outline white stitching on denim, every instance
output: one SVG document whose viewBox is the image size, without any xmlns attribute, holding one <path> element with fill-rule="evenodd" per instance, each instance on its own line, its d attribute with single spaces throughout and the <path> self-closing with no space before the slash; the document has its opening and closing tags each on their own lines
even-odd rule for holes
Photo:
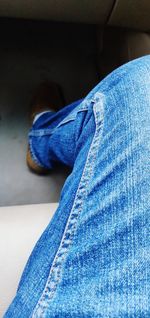
<svg viewBox="0 0 150 318">
<path fill-rule="evenodd" d="M 73 205 L 64 231 L 61 242 L 55 257 L 52 265 L 50 271 L 44 290 L 34 310 L 32 315 L 29 317 L 36 318 L 44 318 L 46 313 L 47 308 L 50 300 L 52 299 L 55 292 L 61 276 L 61 272 L 62 266 L 68 251 L 73 239 L 76 228 L 78 218 L 80 213 L 82 209 L 82 205 L 86 195 L 87 187 L 87 183 L 90 178 L 94 168 L 94 164 L 98 150 L 97 146 L 99 142 L 101 134 L 102 136 L 103 114 L 103 95 L 98 96 L 95 94 L 96 99 L 91 100 L 95 103 L 93 107 L 96 127 L 94 136 L 92 140 L 84 168 L 81 178 Z M 93 162 L 93 166 L 91 165 L 91 161 Z"/>
<path fill-rule="evenodd" d="M 87 108 L 88 105 L 84 105 L 84 108 L 82 105 L 82 108 L 77 109 L 73 110 L 72 114 L 70 114 L 63 120 L 58 124 L 57 128 L 64 124 L 69 122 L 70 121 L 75 120 L 78 113 L 80 112 L 87 111 L 88 110 L 88 106 Z"/>
<path fill-rule="evenodd" d="M 33 149 L 32 140 L 30 137 L 28 141 L 29 145 L 29 149 L 31 156 L 32 160 L 39 166 L 43 168 L 45 167 L 40 163 L 40 162 L 36 156 Z"/>
<path fill-rule="evenodd" d="M 87 111 L 88 109 L 88 103 L 87 105 L 83 107 L 75 111 L 74 109 L 74 113 L 70 114 L 58 124 L 55 128 L 49 129 L 50 128 L 46 129 L 47 128 L 43 129 L 42 128 L 40 129 L 31 129 L 29 133 L 29 137 L 33 136 L 36 137 L 48 136 L 54 133 L 56 129 L 60 127 L 64 124 L 69 123 L 67 122 L 75 120 L 78 113 L 80 112 Z"/>
</svg>

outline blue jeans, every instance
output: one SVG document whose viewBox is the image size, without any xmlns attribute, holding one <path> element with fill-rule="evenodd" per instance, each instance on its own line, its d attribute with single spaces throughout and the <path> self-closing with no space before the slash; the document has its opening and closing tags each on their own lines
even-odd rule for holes
<svg viewBox="0 0 150 318">
<path fill-rule="evenodd" d="M 150 55 L 124 65 L 113 72 L 95 87 L 85 98 L 66 107 L 55 114 L 50 112 L 40 116 L 34 124 L 29 134 L 30 147 L 33 159 L 41 166 L 51 169 L 59 162 L 70 166 L 72 170 L 63 187 L 58 208 L 49 224 L 36 245 L 28 261 L 24 271 L 15 297 L 4 317 L 10 318 L 95 318 L 99 317 L 106 318 L 146 318 L 150 317 L 149 281 L 150 267 L 149 261 L 150 257 L 149 217 L 150 211 L 150 68 Z"/>
</svg>

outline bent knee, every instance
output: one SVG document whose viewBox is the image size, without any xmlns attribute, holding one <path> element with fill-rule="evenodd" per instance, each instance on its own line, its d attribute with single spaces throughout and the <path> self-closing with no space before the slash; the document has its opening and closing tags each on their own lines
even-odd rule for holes
<svg viewBox="0 0 150 318">
<path fill-rule="evenodd" d="M 121 67 L 120 68 L 120 74 L 121 80 L 126 81 L 124 80 L 128 81 L 128 89 L 132 88 L 130 86 L 134 85 L 134 89 L 136 87 L 141 87 L 141 85 L 145 85 L 146 86 L 150 84 L 150 55 L 147 55 L 129 62 Z M 118 70 L 118 76 L 119 74 L 119 68 Z"/>
</svg>

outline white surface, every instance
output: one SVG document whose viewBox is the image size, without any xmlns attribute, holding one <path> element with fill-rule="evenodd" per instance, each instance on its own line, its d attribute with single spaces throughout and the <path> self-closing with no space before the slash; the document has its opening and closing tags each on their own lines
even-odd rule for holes
<svg viewBox="0 0 150 318">
<path fill-rule="evenodd" d="M 52 203 L 50 204 L 41 204 L 21 206 L 17 206 L 0 208 L 0 318 L 1 318 L 11 302 L 15 295 L 16 291 L 22 272 L 30 254 L 34 246 L 44 230 L 50 221 L 58 205 L 57 203 Z"/>
</svg>

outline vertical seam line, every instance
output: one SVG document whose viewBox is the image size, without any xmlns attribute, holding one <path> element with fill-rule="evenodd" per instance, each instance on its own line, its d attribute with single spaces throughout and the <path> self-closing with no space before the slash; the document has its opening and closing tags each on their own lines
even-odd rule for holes
<svg viewBox="0 0 150 318">
<path fill-rule="evenodd" d="M 62 267 L 66 257 L 67 257 L 67 253 L 72 242 L 75 232 L 78 218 L 80 213 L 82 209 L 83 202 L 86 196 L 87 187 L 86 187 L 94 169 L 98 149 L 97 145 L 99 144 L 100 134 L 100 130 L 102 136 L 103 116 L 103 95 L 99 93 L 95 95 L 95 99 L 91 100 L 94 102 L 93 107 L 94 114 L 96 127 L 95 131 L 85 164 L 83 171 L 76 194 L 70 214 L 68 218 L 60 244 L 53 262 L 51 267 L 47 281 L 43 292 L 39 300 L 36 305 L 32 315 L 29 317 L 36 318 L 44 318 L 45 316 L 46 310 L 56 290 L 57 286 L 60 281 Z M 94 163 L 91 169 L 91 161 Z M 66 238 L 67 235 L 70 238 Z"/>
</svg>

